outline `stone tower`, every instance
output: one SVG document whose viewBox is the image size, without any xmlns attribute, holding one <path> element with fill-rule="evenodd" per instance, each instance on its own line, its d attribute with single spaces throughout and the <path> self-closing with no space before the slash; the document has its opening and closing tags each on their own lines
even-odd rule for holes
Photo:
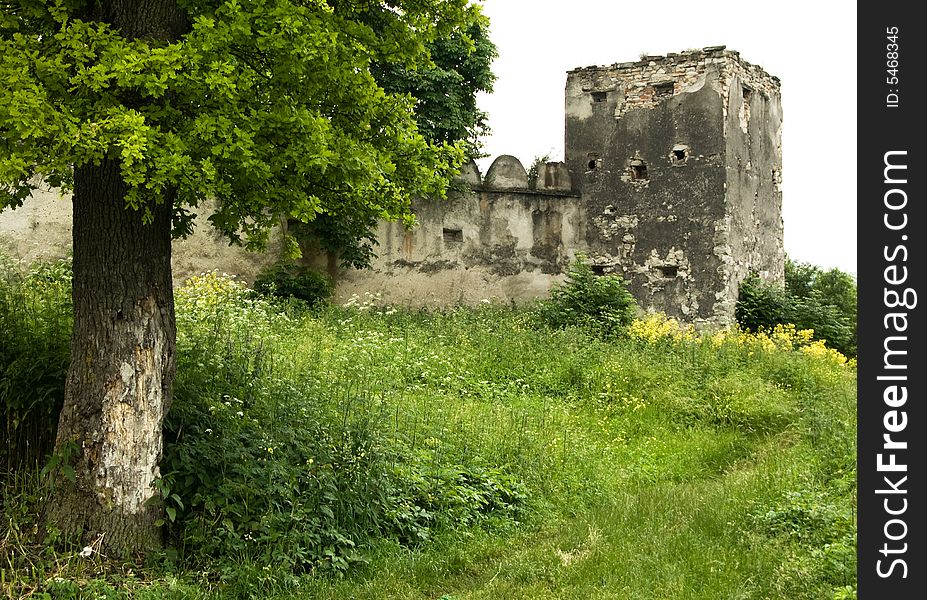
<svg viewBox="0 0 927 600">
<path fill-rule="evenodd" d="M 781 210 L 781 110 L 778 80 L 720 46 L 605 66 L 577 69 L 566 74 L 565 163 L 538 164 L 530 176 L 517 157 L 502 155 L 482 175 L 474 162 L 464 168 L 459 186 L 444 202 L 421 197 L 412 204 L 420 226 L 410 230 L 397 223 L 380 222 L 375 236 L 379 242 L 370 270 L 337 269 L 337 257 L 307 250 L 306 261 L 336 276 L 338 301 L 369 292 L 381 294 L 384 302 L 412 306 L 474 304 L 486 300 L 529 303 L 548 294 L 551 286 L 563 280 L 571 262 L 579 252 L 589 256 L 598 274 L 621 273 L 642 308 L 661 311 L 689 322 L 731 323 L 740 283 L 752 270 L 772 282 L 782 278 L 784 263 Z M 0 213 L 0 246 L 9 245 L 22 256 L 36 247 L 64 254 L 70 246 L 70 205 L 52 192 L 18 210 Z M 174 248 L 174 272 L 178 279 L 213 267 L 252 279 L 261 264 L 223 249 L 208 228 L 200 227 L 193 238 Z"/>
<path fill-rule="evenodd" d="M 731 322 L 740 282 L 753 270 L 766 280 L 782 281 L 784 261 L 780 182 L 782 164 L 780 82 L 762 69 L 743 61 L 737 53 L 720 46 L 661 56 L 645 56 L 639 61 L 569 71 L 566 86 L 565 157 L 575 191 L 581 193 L 587 230 L 583 236 L 596 271 L 623 275 L 640 305 L 691 321 Z"/>
</svg>

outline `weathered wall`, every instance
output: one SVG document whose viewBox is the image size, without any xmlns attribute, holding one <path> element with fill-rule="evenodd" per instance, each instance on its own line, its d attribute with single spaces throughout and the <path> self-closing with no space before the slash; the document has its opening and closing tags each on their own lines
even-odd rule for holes
<svg viewBox="0 0 927 600">
<path fill-rule="evenodd" d="M 18 209 L 0 211 L 0 250 L 15 258 L 30 262 L 40 258 L 54 258 L 66 256 L 71 248 L 71 217 L 72 207 L 69 195 L 62 196 L 58 190 L 45 188 L 37 191 Z M 240 277 L 250 283 L 261 268 L 274 262 L 281 251 L 279 236 L 273 236 L 267 253 L 258 254 L 230 245 L 206 220 L 212 205 L 206 202 L 197 212 L 195 234 L 184 240 L 175 240 L 172 250 L 172 265 L 175 284 L 179 284 L 190 276 L 213 268 Z"/>
<path fill-rule="evenodd" d="M 782 150 L 781 145 L 782 110 L 778 88 L 771 86 L 769 78 L 741 68 L 740 63 L 731 63 L 726 80 L 730 86 L 725 118 L 726 146 L 726 211 L 724 227 L 729 231 L 726 246 L 719 250 L 723 259 L 725 288 L 719 294 L 720 313 L 733 314 L 739 284 L 752 270 L 766 280 L 782 282 L 784 275 L 783 223 L 781 213 Z"/>
<path fill-rule="evenodd" d="M 586 238 L 592 259 L 602 273 L 621 273 L 642 306 L 692 321 L 732 321 L 738 285 L 752 268 L 770 279 L 782 278 L 782 249 L 781 198 L 772 176 L 781 181 L 781 116 L 777 81 L 758 68 L 740 60 L 738 53 L 716 48 L 644 58 L 638 62 L 571 70 L 566 83 L 565 157 L 576 188 L 581 191 L 591 227 Z M 747 117 L 740 103 L 744 85 L 753 93 Z M 768 182 L 757 176 L 768 172 Z"/>
<path fill-rule="evenodd" d="M 740 282 L 753 270 L 770 281 L 783 279 L 781 199 L 782 156 L 781 141 L 782 113 L 778 80 L 721 46 L 568 72 L 565 93 L 565 163 L 542 164 L 536 182 L 529 182 L 524 166 L 512 156 L 499 156 L 483 178 L 473 162 L 460 175 L 470 192 L 454 192 L 446 202 L 421 200 L 413 204 L 420 226 L 410 231 L 395 223 L 382 223 L 378 230 L 379 247 L 371 269 L 338 271 L 333 257 L 308 256 L 305 261 L 336 275 L 338 300 L 371 292 L 394 304 L 416 306 L 476 303 L 484 299 L 522 302 L 547 295 L 551 284 L 562 279 L 569 263 L 579 251 L 588 255 L 598 274 L 622 274 L 642 308 L 662 311 L 688 321 L 731 322 Z M 0 212 L 0 247 L 28 260 L 42 254 L 61 255 L 70 247 L 70 202 L 47 190 L 16 211 Z M 174 245 L 175 281 L 212 267 L 250 279 L 279 255 L 279 243 L 263 256 L 230 246 L 200 218 L 195 236 Z"/>
<path fill-rule="evenodd" d="M 348 270 L 338 274 L 337 297 L 340 301 L 367 292 L 380 293 L 384 302 L 412 306 L 433 305 L 474 304 L 484 299 L 523 302 L 546 296 L 552 283 L 559 280 L 578 249 L 582 249 L 585 216 L 579 196 L 570 190 L 569 174 L 562 163 L 552 163 L 541 168 L 536 189 L 530 189 L 525 169 L 515 157 L 501 156 L 496 159 L 482 182 L 475 164 L 468 165 L 463 176 L 471 191 L 453 192 L 447 201 L 420 200 L 414 206 L 419 226 L 411 231 L 397 223 L 382 223 L 378 230 L 378 255 L 369 271 Z"/>
</svg>

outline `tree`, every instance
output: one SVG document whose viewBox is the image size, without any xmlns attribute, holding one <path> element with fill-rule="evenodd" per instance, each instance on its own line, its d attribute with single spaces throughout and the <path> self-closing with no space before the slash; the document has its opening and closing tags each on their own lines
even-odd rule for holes
<svg viewBox="0 0 927 600">
<path fill-rule="evenodd" d="M 490 39 L 488 20 L 478 10 L 466 14 L 467 20 L 449 34 L 430 41 L 425 45 L 429 61 L 415 65 L 383 61 L 371 65 L 371 71 L 376 81 L 389 93 L 410 95 L 413 100 L 418 131 L 432 144 L 465 142 L 467 158 L 477 158 L 480 152 L 480 137 L 488 132 L 487 115 L 477 107 L 476 99 L 478 92 L 491 92 L 495 78 L 490 65 L 497 55 L 496 48 Z M 313 239 L 325 251 L 340 258 L 341 265 L 365 269 L 374 255 L 375 229 L 378 222 L 377 215 L 353 214 L 325 214 L 294 230 L 297 239 Z M 367 22 L 378 32 L 382 26 L 377 14 L 367 15 Z"/>
<path fill-rule="evenodd" d="M 48 506 L 46 521 L 68 538 L 97 543 L 110 555 L 123 555 L 158 545 L 157 510 L 150 502 L 158 476 L 162 420 L 170 405 L 174 368 L 175 326 L 170 265 L 171 238 L 191 232 L 193 207 L 210 197 L 219 204 L 210 221 L 234 242 L 260 249 L 270 227 L 284 217 L 305 221 L 327 214 L 411 220 L 409 199 L 415 195 L 441 195 L 464 156 L 464 145 L 428 143 L 418 131 L 410 97 L 385 92 L 370 72 L 374 64 L 413 66 L 427 63 L 425 44 L 473 22 L 478 9 L 461 0 L 392 0 L 361 2 L 332 0 L 4 0 L 0 22 L 0 207 L 21 205 L 40 179 L 73 192 L 73 275 L 74 323 L 70 364 L 55 451 L 69 465 Z"/>
</svg>

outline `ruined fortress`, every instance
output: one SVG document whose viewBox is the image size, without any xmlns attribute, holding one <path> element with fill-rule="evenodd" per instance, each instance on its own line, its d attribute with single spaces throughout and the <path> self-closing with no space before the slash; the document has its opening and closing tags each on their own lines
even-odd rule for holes
<svg viewBox="0 0 927 600">
<path fill-rule="evenodd" d="M 444 201 L 422 200 L 413 203 L 420 226 L 409 231 L 397 223 L 382 223 L 378 230 L 377 256 L 369 270 L 337 270 L 335 257 L 312 256 L 305 259 L 335 275 L 339 299 L 366 292 L 380 293 L 384 302 L 412 306 L 476 303 L 484 299 L 519 302 L 545 296 L 551 285 L 561 280 L 575 254 L 586 254 L 598 274 L 621 274 L 641 306 L 692 322 L 730 323 L 740 283 L 751 271 L 772 282 L 783 278 L 784 259 L 781 208 L 781 109 L 779 80 L 740 58 L 738 53 L 719 46 L 660 56 L 643 56 L 640 61 L 582 68 L 568 71 L 565 94 L 565 162 L 541 164 L 532 180 L 516 157 L 499 156 L 484 175 L 472 162 L 460 174 L 461 188 Z M 64 252 L 70 243 L 70 205 L 52 191 L 0 216 L 0 242 L 27 259 L 52 248 Z M 258 257 L 230 247 L 202 225 L 193 237 L 175 245 L 174 269 L 177 280 L 212 267 L 248 278 L 277 257 L 272 254 Z"/>
<path fill-rule="evenodd" d="M 454 194 L 449 202 L 421 201 L 415 207 L 421 227 L 411 231 L 391 222 L 380 225 L 378 255 L 372 270 L 341 273 L 339 281 L 340 294 L 380 291 L 387 300 L 402 304 L 473 303 L 485 298 L 524 300 L 545 295 L 578 252 L 586 254 L 598 274 L 621 274 L 641 306 L 689 321 L 726 323 L 732 321 L 739 283 L 752 271 L 774 282 L 783 278 L 784 258 L 781 207 L 781 109 L 779 80 L 722 46 L 661 56 L 645 56 L 639 61 L 569 71 L 565 91 L 565 162 L 540 165 L 536 180 L 530 182 L 524 166 L 512 156 L 499 156 L 483 176 L 472 162 L 460 175 L 471 191 Z"/>
</svg>

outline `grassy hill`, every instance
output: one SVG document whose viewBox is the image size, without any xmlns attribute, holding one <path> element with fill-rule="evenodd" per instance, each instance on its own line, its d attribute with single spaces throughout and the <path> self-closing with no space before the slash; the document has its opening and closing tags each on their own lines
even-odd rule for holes
<svg viewBox="0 0 927 600">
<path fill-rule="evenodd" d="M 855 598 L 855 490 L 856 364 L 791 327 L 756 336 L 732 330 L 700 335 L 658 315 L 634 322 L 626 335 L 604 338 L 591 327 L 546 328 L 533 311 L 492 305 L 439 312 L 413 312 L 387 307 L 371 297 L 312 312 L 270 301 L 217 274 L 206 274 L 178 291 L 178 379 L 167 425 L 162 487 L 168 548 L 143 566 L 113 564 L 97 554 L 33 544 L 29 539 L 45 486 L 55 481 L 21 469 L 4 475 L 0 529 L 0 596 L 59 597 L 219 598 L 586 599 Z M 9 435 L 6 454 L 22 451 L 23 439 L 42 437 L 23 409 L 52 411 L 67 335 L 65 271 L 14 277 L 7 268 L 0 301 L 3 342 L 0 402 Z M 41 375 L 50 389 L 36 402 L 27 397 Z M 45 340 L 46 350 L 35 356 L 36 336 Z"/>
</svg>

